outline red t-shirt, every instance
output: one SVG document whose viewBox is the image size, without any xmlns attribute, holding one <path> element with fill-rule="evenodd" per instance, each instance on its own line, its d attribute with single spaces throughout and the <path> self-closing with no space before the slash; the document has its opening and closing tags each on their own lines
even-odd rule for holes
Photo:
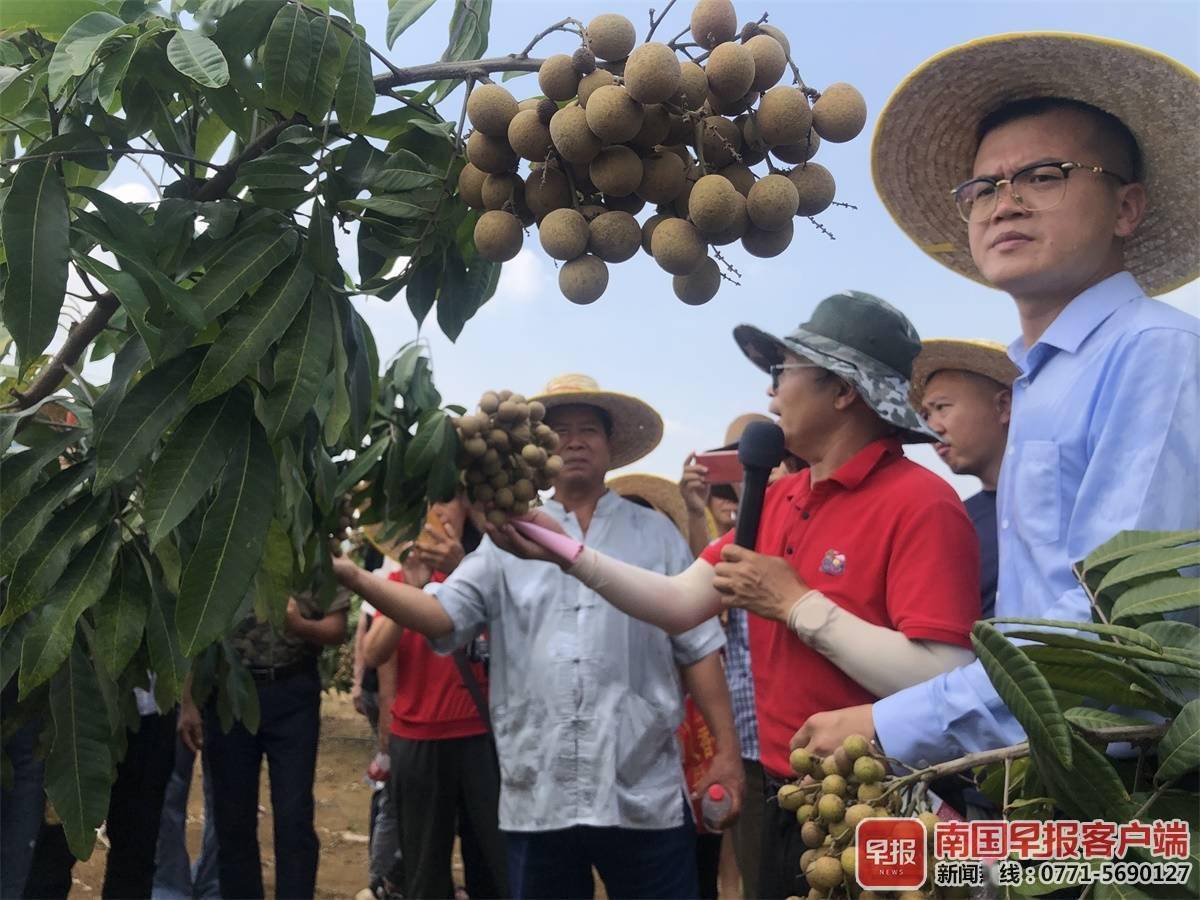
<svg viewBox="0 0 1200 900">
<path fill-rule="evenodd" d="M 423 635 L 411 629 L 405 629 L 397 645 L 396 656 L 396 689 L 392 709 L 391 734 L 413 740 L 442 740 L 483 735 L 488 731 L 452 657 L 439 655 L 432 649 Z M 482 664 L 472 662 L 471 667 L 486 699 L 488 690 L 487 676 Z M 404 582 L 403 573 L 398 570 L 389 575 L 390 580 Z M 435 572 L 433 580 L 439 582 L 446 580 L 444 574 Z"/>
<path fill-rule="evenodd" d="M 768 488 L 755 551 L 787 559 L 803 581 L 867 622 L 901 631 L 906 637 L 970 647 L 969 633 L 979 614 L 979 544 L 961 501 L 946 481 L 903 456 L 901 444 L 891 437 L 870 444 L 814 488 L 807 469 L 779 480 Z M 763 766 L 777 778 L 789 774 L 789 740 L 812 713 L 870 703 L 877 699 L 825 657 L 802 642 L 782 624 L 751 615 L 748 620 L 751 663 Z M 701 557 L 714 566 L 720 561 L 721 548 L 733 540 L 733 530 L 704 549 Z"/>
</svg>

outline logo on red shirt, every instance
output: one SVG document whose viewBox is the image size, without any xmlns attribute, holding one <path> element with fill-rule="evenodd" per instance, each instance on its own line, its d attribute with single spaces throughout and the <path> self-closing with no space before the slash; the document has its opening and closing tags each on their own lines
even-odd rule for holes
<svg viewBox="0 0 1200 900">
<path fill-rule="evenodd" d="M 857 857 L 855 874 L 860 887 L 870 890 L 918 890 L 927 880 L 927 838 L 924 824 L 916 818 L 869 818 L 861 821 L 856 828 Z"/>
<path fill-rule="evenodd" d="M 835 549 L 829 549 L 825 554 L 820 565 L 821 572 L 832 576 L 836 576 L 840 575 L 844 572 L 846 560 L 845 554 L 840 552 Z"/>
</svg>

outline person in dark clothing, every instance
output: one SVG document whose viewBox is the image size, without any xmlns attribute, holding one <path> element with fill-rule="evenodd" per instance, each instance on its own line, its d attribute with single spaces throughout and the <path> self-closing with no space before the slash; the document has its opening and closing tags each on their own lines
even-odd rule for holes
<svg viewBox="0 0 1200 900">
<path fill-rule="evenodd" d="M 276 896 L 282 898 L 314 897 L 320 847 L 314 825 L 314 780 L 319 737 L 321 683 L 316 662 L 320 647 L 345 641 L 349 593 L 340 589 L 324 613 L 310 594 L 304 592 L 288 600 L 286 627 L 281 631 L 251 615 L 239 625 L 229 640 L 256 682 L 261 718 L 256 734 L 237 721 L 228 732 L 222 730 L 214 697 L 201 713 L 190 697 L 190 678 L 181 705 L 180 731 L 185 743 L 194 750 L 204 748 L 212 775 L 220 889 L 223 897 L 260 898 L 264 896 L 257 828 L 260 773 L 263 754 L 267 756 L 275 828 Z"/>
<path fill-rule="evenodd" d="M 163 798 L 174 764 L 176 709 L 161 715 L 148 692 L 137 690 L 141 718 L 138 730 L 127 732 L 127 749 L 117 768 L 117 776 L 112 788 L 106 820 L 106 833 L 109 845 L 101 894 L 102 898 L 150 898 L 155 871 L 155 855 Z M 25 898 L 66 898 L 70 892 L 75 858 L 68 846 L 63 826 L 42 821 L 24 889 Z"/>
<path fill-rule="evenodd" d="M 914 407 L 943 441 L 935 446 L 939 456 L 955 474 L 978 477 L 983 490 L 963 501 L 980 540 L 980 593 L 983 619 L 993 616 L 998 574 L 996 487 L 1005 452 L 1012 400 L 1011 387 L 1019 372 L 1002 344 L 980 340 L 926 339 L 913 366 L 910 399 Z"/>
</svg>

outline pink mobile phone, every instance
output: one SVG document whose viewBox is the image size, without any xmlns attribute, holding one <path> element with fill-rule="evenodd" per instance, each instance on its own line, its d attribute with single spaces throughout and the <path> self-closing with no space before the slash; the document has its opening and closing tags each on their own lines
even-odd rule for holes
<svg viewBox="0 0 1200 900">
<path fill-rule="evenodd" d="M 743 481 L 744 473 L 736 450 L 727 450 L 697 454 L 695 462 L 707 468 L 707 479 L 710 484 L 737 484 Z"/>
</svg>

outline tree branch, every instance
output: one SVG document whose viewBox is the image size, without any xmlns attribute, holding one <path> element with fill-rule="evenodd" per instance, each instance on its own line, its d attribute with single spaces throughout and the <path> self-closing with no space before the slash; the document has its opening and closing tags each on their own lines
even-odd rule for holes
<svg viewBox="0 0 1200 900">
<path fill-rule="evenodd" d="M 545 60 L 537 58 L 523 58 L 516 55 L 474 60 L 440 62 L 408 67 L 393 67 L 389 74 L 375 76 L 374 83 L 376 93 L 385 94 L 395 87 L 411 84 L 443 80 L 463 80 L 469 77 L 505 72 L 536 72 Z M 598 61 L 597 67 L 611 69 L 614 64 Z"/>
<path fill-rule="evenodd" d="M 571 17 L 566 17 L 535 35 L 521 52 L 514 56 L 518 59 L 527 59 L 533 48 L 543 39 L 554 32 L 561 31 L 578 34 L 583 38 L 586 28 L 581 21 Z M 566 27 L 574 24 L 575 28 Z"/>
<path fill-rule="evenodd" d="M 905 783 L 936 780 L 940 778 L 965 772 L 980 766 L 1022 758 L 1030 754 L 1028 741 L 1011 746 L 967 754 L 963 757 L 914 771 L 902 777 L 898 780 Z M 1108 743 L 1126 741 L 1133 742 L 1153 740 L 1161 737 L 1170 726 L 1170 721 L 1139 726 L 1118 726 L 1094 729 L 1078 729 L 1083 737 Z"/>
<path fill-rule="evenodd" d="M 678 0 L 670 0 L 663 9 L 656 19 L 654 9 L 649 10 L 650 18 L 650 28 L 645 38 L 645 42 L 650 42 L 655 32 L 677 1 Z"/>
<path fill-rule="evenodd" d="M 15 408 L 27 409 L 53 393 L 62 383 L 69 370 L 95 338 L 103 331 L 120 306 L 116 296 L 110 291 L 96 297 L 95 306 L 81 322 L 70 330 L 67 339 L 25 392 L 13 392 L 16 399 Z M 241 165 L 258 157 L 273 145 L 281 132 L 292 125 L 303 121 L 299 116 L 277 122 L 245 148 L 239 156 L 224 165 L 215 176 L 199 185 L 192 195 L 192 199 L 203 202 L 218 199 L 224 195 L 236 179 L 238 170 Z"/>
<path fill-rule="evenodd" d="M 132 154 L 152 155 L 168 159 L 175 159 L 201 165 L 213 170 L 219 171 L 223 169 L 224 165 L 181 154 L 150 148 L 121 147 L 123 148 L 85 148 L 62 150 L 46 154 L 33 154 L 0 160 L 0 166 L 18 165 L 27 161 L 54 158 L 70 158 L 102 153 L 116 157 Z"/>
</svg>

